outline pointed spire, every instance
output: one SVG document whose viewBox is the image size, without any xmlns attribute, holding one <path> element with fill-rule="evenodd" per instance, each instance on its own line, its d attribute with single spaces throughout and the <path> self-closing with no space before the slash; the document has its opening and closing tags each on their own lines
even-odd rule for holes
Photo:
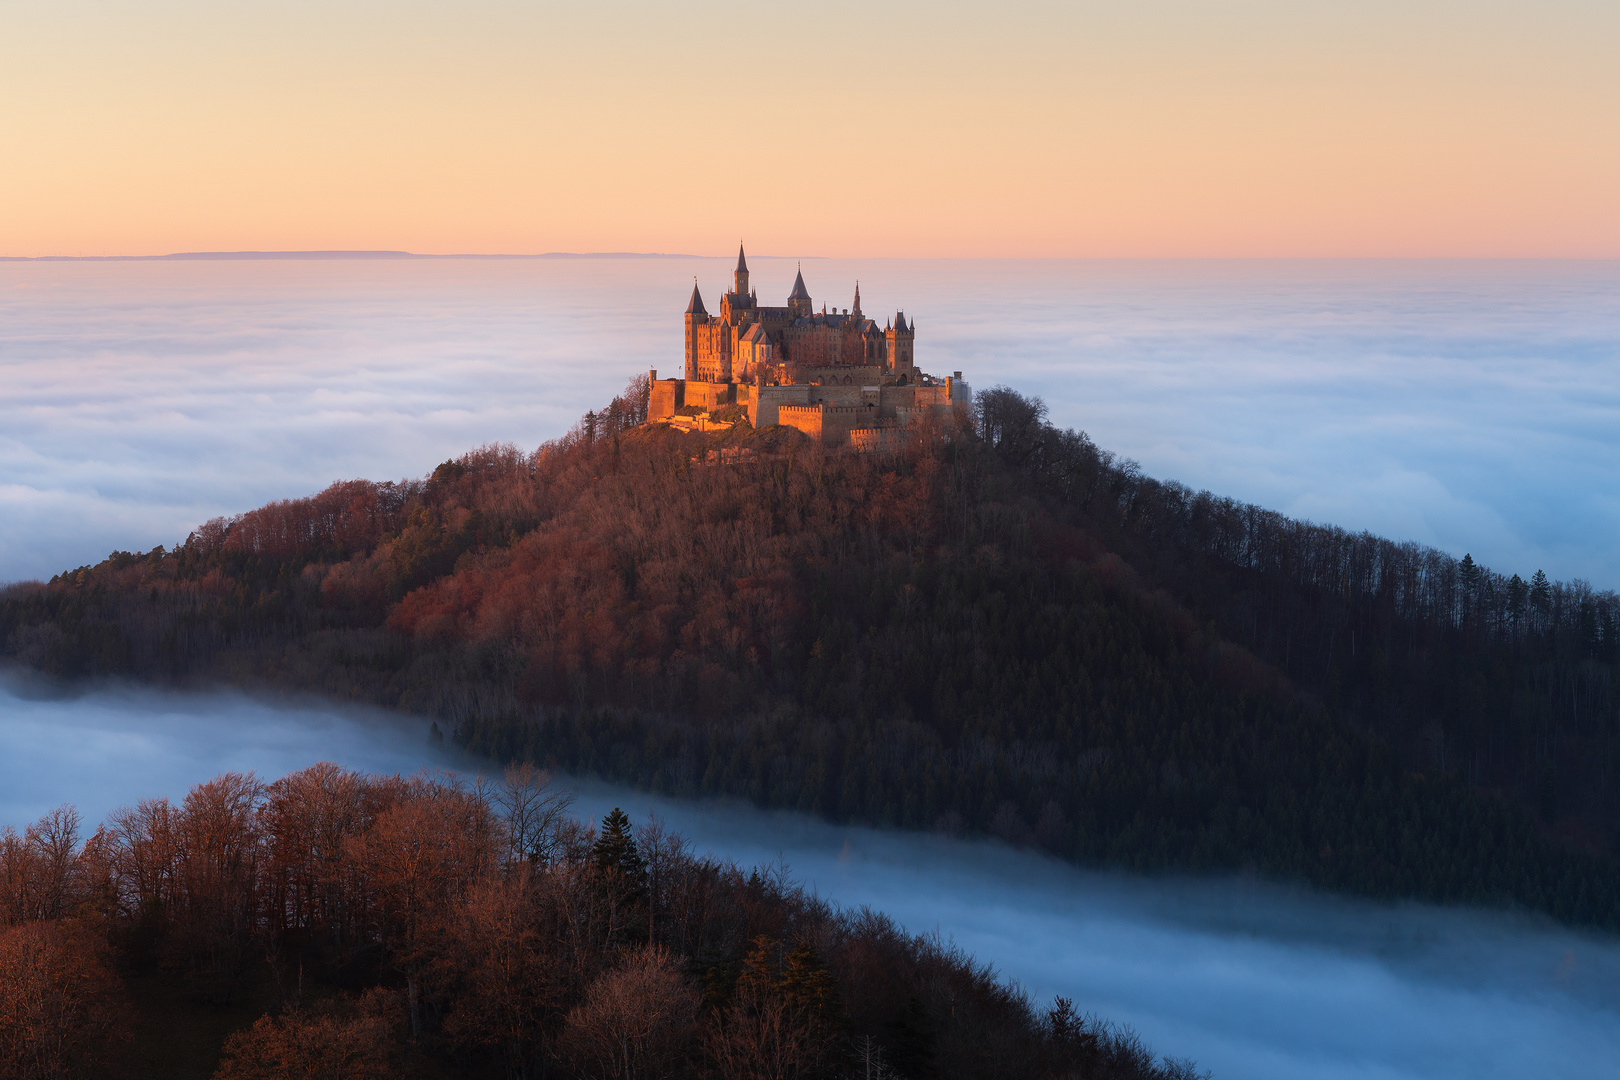
<svg viewBox="0 0 1620 1080">
<path fill-rule="evenodd" d="M 852 312 L 857 317 L 861 315 L 861 304 L 859 286 L 857 279 L 855 290 Z"/>
<path fill-rule="evenodd" d="M 739 255 L 735 271 L 744 273 L 748 272 L 743 246 L 741 240 L 739 243 Z"/>
<path fill-rule="evenodd" d="M 904 332 L 908 330 L 903 312 L 897 312 L 894 323 L 894 329 L 899 332 Z"/>
<path fill-rule="evenodd" d="M 809 301 L 811 297 L 804 282 L 802 275 L 802 265 L 794 282 L 793 291 L 790 293 L 789 300 L 800 300 Z"/>
<path fill-rule="evenodd" d="M 686 314 L 700 315 L 707 315 L 699 290 L 696 278 L 694 276 L 694 286 L 690 302 L 686 310 Z"/>
</svg>

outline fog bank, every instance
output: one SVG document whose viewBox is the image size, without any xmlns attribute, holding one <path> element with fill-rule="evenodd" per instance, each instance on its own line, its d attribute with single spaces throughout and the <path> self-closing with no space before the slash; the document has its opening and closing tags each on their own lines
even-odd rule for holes
<svg viewBox="0 0 1620 1080">
<path fill-rule="evenodd" d="M 1503 572 L 1589 578 L 1601 587 L 1620 587 L 1620 407 L 1620 262 L 905 260 L 815 260 L 803 264 L 815 302 L 847 307 L 859 278 L 866 312 L 882 321 L 900 307 L 919 322 L 918 361 L 932 372 L 960 371 L 979 388 L 1001 380 L 1046 397 L 1056 423 L 1086 429 L 1103 447 L 1138 459 L 1148 472 L 1301 516 L 1465 552 Z M 0 263 L 0 581 L 53 574 L 122 550 L 174 543 L 205 518 L 315 491 L 336 479 L 422 476 L 447 457 L 495 439 L 530 447 L 558 435 L 648 367 L 674 375 L 681 363 L 681 316 L 695 274 L 712 305 L 733 264 L 720 258 L 514 260 Z M 779 303 L 793 281 L 794 260 L 756 256 L 750 262 L 761 299 Z"/>
<path fill-rule="evenodd" d="M 1005 845 L 837 826 L 738 804 L 677 802 L 593 781 L 570 781 L 579 793 L 578 812 L 592 817 L 620 804 L 638 821 L 655 811 L 703 850 L 746 865 L 785 860 L 792 874 L 839 904 L 885 910 L 913 932 L 939 931 L 1041 998 L 1061 993 L 1103 1016 L 1134 1025 L 1158 1053 L 1192 1057 L 1224 1078 L 1493 1078 L 1610 1076 L 1620 1055 L 1620 940 L 1565 931 L 1542 920 L 1499 914 L 1349 901 L 1242 879 L 1149 879 L 1081 871 Z M 283 707 L 229 692 L 181 696 L 117 686 L 61 697 L 39 682 L 13 673 L 0 679 L 0 825 L 20 826 L 57 804 L 72 801 L 92 824 L 117 806 L 152 795 L 182 796 L 189 785 L 228 769 L 253 769 L 267 780 L 322 759 L 369 771 L 411 770 L 424 766 L 477 767 L 433 750 L 421 719 L 307 703 Z"/>
</svg>

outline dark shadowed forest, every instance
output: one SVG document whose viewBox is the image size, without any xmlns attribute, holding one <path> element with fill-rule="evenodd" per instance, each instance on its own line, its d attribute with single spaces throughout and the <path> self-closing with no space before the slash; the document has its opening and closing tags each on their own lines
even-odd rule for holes
<svg viewBox="0 0 1620 1080">
<path fill-rule="evenodd" d="M 0 601 L 0 640 L 11 657 L 66 678 L 117 674 L 158 681 L 294 687 L 424 714 L 441 736 L 497 759 L 602 776 L 678 795 L 731 795 L 845 821 L 997 836 L 1089 865 L 1198 871 L 1244 870 L 1365 895 L 1526 906 L 1578 924 L 1620 927 L 1620 728 L 1613 682 L 1620 655 L 1620 599 L 1584 584 L 1502 574 L 1431 549 L 1308 523 L 1160 480 L 1046 420 L 1042 404 L 1000 386 L 978 395 L 974 415 L 916 430 L 905 449 L 885 456 L 827 452 L 787 428 L 698 434 L 642 425 L 646 386 L 634 384 L 609 407 L 533 453 L 493 445 L 444 464 L 422 482 L 351 482 L 202 526 L 176 549 L 121 554 L 42 583 L 12 586 Z"/>
<path fill-rule="evenodd" d="M 117 812 L 82 843 L 77 814 L 65 806 L 18 833 L 0 831 L 0 1075 L 12 1080 L 105 1076 L 234 1080 L 380 1080 L 399 1077 L 715 1078 L 722 1080 L 907 1077 L 1195 1079 L 1190 1063 L 1154 1060 L 1133 1034 L 1077 1013 L 1064 998 L 1038 1009 L 1018 990 L 938 938 L 908 936 L 878 912 L 835 910 L 769 868 L 748 870 L 696 857 L 655 819 L 636 825 L 617 809 L 595 827 L 581 824 L 533 766 L 508 766 L 502 780 L 467 783 L 452 775 L 366 776 L 321 763 L 268 784 L 235 772 L 194 787 L 179 805 L 153 798 Z"/>
</svg>

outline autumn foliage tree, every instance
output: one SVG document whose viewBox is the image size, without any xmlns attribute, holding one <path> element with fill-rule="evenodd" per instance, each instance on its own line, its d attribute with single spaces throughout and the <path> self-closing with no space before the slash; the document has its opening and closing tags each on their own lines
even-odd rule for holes
<svg viewBox="0 0 1620 1080">
<path fill-rule="evenodd" d="M 28 921 L 0 927 L 0 1075 L 12 1080 L 58 1080 L 103 1076 L 128 1034 L 118 983 L 105 962 L 105 946 L 81 926 L 45 921 Z"/>
</svg>

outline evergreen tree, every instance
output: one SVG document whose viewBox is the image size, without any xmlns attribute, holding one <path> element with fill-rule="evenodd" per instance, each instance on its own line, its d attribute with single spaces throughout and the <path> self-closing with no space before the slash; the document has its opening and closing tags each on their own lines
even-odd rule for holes
<svg viewBox="0 0 1620 1080">
<path fill-rule="evenodd" d="M 1508 582 L 1508 614 L 1515 634 L 1519 630 L 1526 610 L 1529 590 L 1527 585 L 1519 575 L 1515 573 Z"/>
<path fill-rule="evenodd" d="M 842 1011 L 836 981 L 813 947 L 807 942 L 800 942 L 785 957 L 779 985 L 783 994 L 791 1004 L 820 1022 L 830 1025 L 840 1022 Z"/>
<path fill-rule="evenodd" d="M 929 1080 L 936 1075 L 937 1037 L 934 1024 L 924 1004 L 916 994 L 911 994 L 898 1017 L 887 1025 L 891 1041 L 889 1055 L 890 1063 L 897 1074 L 910 1080 Z"/>
<path fill-rule="evenodd" d="M 1459 577 L 1462 588 L 1465 613 L 1471 609 L 1479 584 L 1481 573 L 1479 568 L 1472 558 L 1470 553 L 1466 553 L 1459 566 Z"/>
<path fill-rule="evenodd" d="M 592 849 L 593 861 L 598 869 L 621 878 L 626 886 L 638 891 L 645 886 L 647 875 L 646 866 L 637 846 L 629 817 L 616 806 L 603 820 L 599 835 Z"/>
<path fill-rule="evenodd" d="M 1550 602 L 1551 594 L 1550 582 L 1543 571 L 1538 569 L 1531 579 L 1530 598 L 1533 604 L 1539 609 L 1545 609 Z"/>
</svg>

